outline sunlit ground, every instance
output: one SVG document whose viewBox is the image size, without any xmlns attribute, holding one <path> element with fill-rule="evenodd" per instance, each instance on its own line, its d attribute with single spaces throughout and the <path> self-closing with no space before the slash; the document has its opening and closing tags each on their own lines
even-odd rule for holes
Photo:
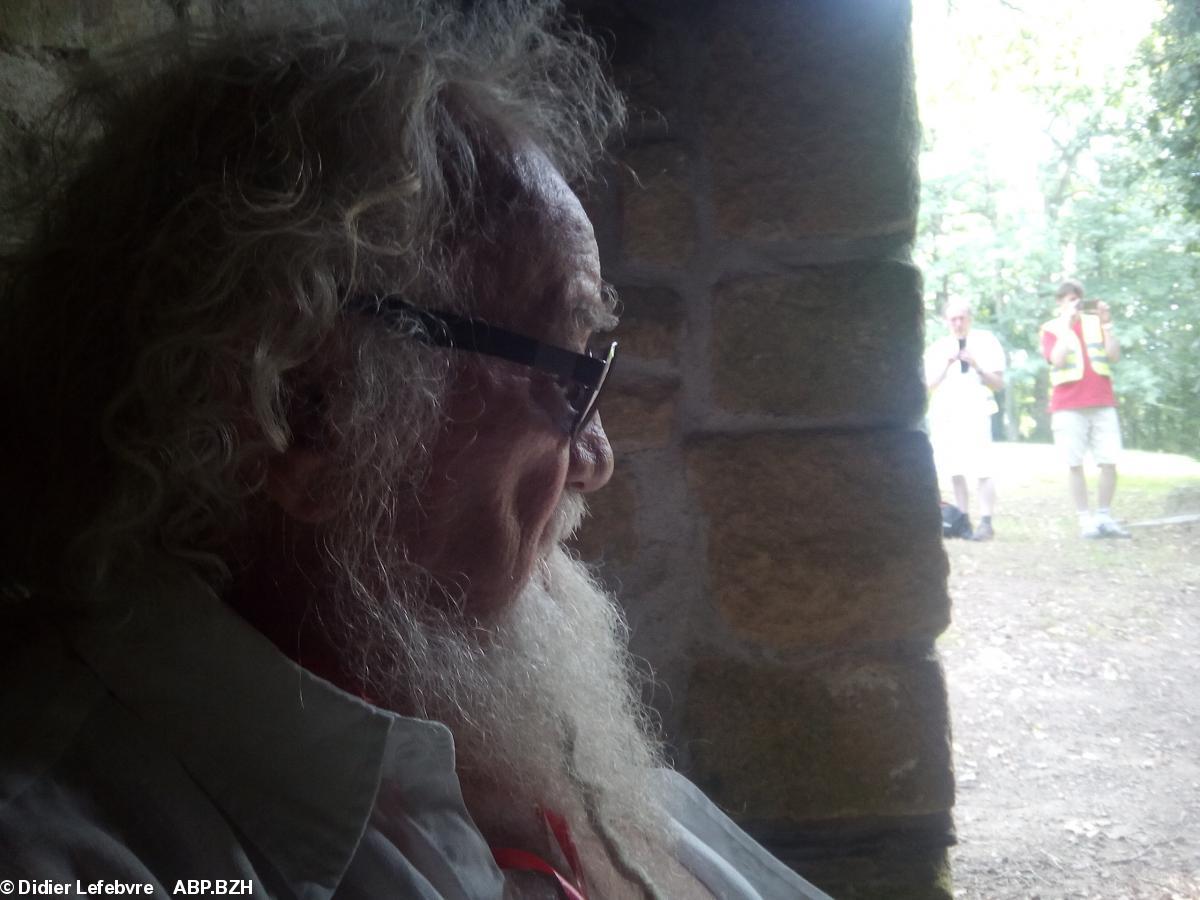
<svg viewBox="0 0 1200 900">
<path fill-rule="evenodd" d="M 953 728 L 958 798 L 955 816 L 960 844 L 952 853 L 957 897 L 990 900 L 1041 898 L 1200 898 L 1200 595 L 1200 524 L 1137 526 L 1141 522 L 1200 512 L 1200 462 L 1179 456 L 1128 451 L 1123 458 L 1115 510 L 1137 535 L 1130 541 L 1081 541 L 1060 464 L 1052 446 L 999 444 L 997 539 L 991 543 L 947 542 L 954 624 L 938 642 L 947 671 Z"/>
</svg>

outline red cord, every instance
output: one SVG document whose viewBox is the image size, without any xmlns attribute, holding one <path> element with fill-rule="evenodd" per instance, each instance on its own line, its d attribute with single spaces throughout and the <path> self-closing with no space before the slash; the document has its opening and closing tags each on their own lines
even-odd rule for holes
<svg viewBox="0 0 1200 900">
<path fill-rule="evenodd" d="M 501 869 L 525 871 L 532 871 L 547 875 L 555 879 L 559 889 L 565 900 L 587 900 L 586 896 L 547 862 L 535 854 L 525 851 L 512 848 L 492 848 L 493 856 Z"/>
<path fill-rule="evenodd" d="M 566 821 L 562 815 L 551 810 L 539 809 L 539 812 L 562 852 L 573 873 L 577 886 L 569 881 L 548 862 L 531 852 L 510 848 L 492 848 L 493 856 L 501 869 L 537 872 L 551 877 L 555 880 L 564 900 L 588 900 L 580 857 Z"/>
</svg>

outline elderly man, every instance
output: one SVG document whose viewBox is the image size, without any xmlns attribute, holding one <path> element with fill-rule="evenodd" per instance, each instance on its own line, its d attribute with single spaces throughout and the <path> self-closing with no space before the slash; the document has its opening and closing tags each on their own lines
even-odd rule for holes
<svg viewBox="0 0 1200 900">
<path fill-rule="evenodd" d="M 56 892 L 244 893 L 280 897 L 822 897 L 662 764 L 627 658 L 625 626 L 614 604 L 561 545 L 582 516 L 582 496 L 604 486 L 614 463 L 596 406 L 616 349 L 593 338 L 615 322 L 590 225 L 566 181 L 584 176 L 622 110 L 586 39 L 561 27 L 552 10 L 483 6 L 469 19 L 422 2 L 385 20 L 276 24 L 265 33 L 171 42 L 127 57 L 76 97 L 80 164 L 55 187 L 35 237 L 8 261 L 1 331 L 4 399 L 4 673 L 0 680 L 0 878 Z"/>
<path fill-rule="evenodd" d="M 985 541 L 994 538 L 993 518 L 995 506 L 991 419 L 998 409 L 993 395 L 1004 388 L 1005 353 L 997 338 L 990 332 L 973 328 L 971 307 L 967 301 L 956 297 L 946 304 L 944 314 L 949 333 L 935 341 L 926 352 L 924 362 L 927 389 L 929 393 L 928 420 L 936 467 L 941 477 L 951 477 L 957 506 L 965 516 L 969 511 L 968 475 L 977 478 L 981 521 L 972 531 L 967 518 L 966 530 L 974 540 Z"/>
</svg>

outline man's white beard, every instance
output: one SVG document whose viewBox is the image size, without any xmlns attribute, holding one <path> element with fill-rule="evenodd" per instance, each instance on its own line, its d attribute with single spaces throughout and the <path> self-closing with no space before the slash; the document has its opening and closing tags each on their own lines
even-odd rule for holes
<svg viewBox="0 0 1200 900">
<path fill-rule="evenodd" d="M 593 885 L 609 883 L 599 896 L 617 896 L 611 857 L 625 855 L 657 882 L 663 877 L 666 825 L 660 798 L 662 780 L 654 772 L 662 762 L 647 710 L 639 698 L 636 674 L 627 650 L 628 630 L 618 606 L 561 544 L 583 515 L 583 502 L 569 496 L 554 518 L 552 547 L 519 597 L 494 620 L 483 625 L 449 616 L 409 615 L 370 615 L 376 629 L 384 618 L 402 649 L 395 653 L 395 671 L 383 679 L 377 667 L 372 680 L 377 687 L 387 686 L 383 702 L 396 710 L 445 723 L 454 734 L 457 764 L 468 809 L 492 846 L 511 846 L 555 857 L 539 808 L 565 815 Z"/>
<path fill-rule="evenodd" d="M 579 837 L 600 818 L 617 836 L 640 843 L 637 835 L 661 837 L 664 833 L 657 776 L 658 750 L 649 740 L 645 713 L 632 687 L 625 649 L 625 626 L 613 602 L 598 589 L 580 564 L 556 546 L 533 581 L 496 624 L 491 644 L 472 675 L 481 681 L 481 689 L 458 709 L 442 710 L 438 718 L 447 723 L 455 734 L 464 793 L 473 815 L 489 837 L 528 847 L 531 826 L 544 835 L 534 809 L 541 805 L 567 816 Z"/>
</svg>

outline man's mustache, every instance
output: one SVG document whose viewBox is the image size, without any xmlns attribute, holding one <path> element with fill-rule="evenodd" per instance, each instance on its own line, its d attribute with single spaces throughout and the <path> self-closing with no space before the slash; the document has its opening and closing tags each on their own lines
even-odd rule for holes
<svg viewBox="0 0 1200 900">
<path fill-rule="evenodd" d="M 587 506 L 582 494 L 575 492 L 565 492 L 553 513 L 548 528 L 549 535 L 552 539 L 551 546 L 561 543 L 569 539 L 579 527 L 587 515 Z"/>
</svg>

